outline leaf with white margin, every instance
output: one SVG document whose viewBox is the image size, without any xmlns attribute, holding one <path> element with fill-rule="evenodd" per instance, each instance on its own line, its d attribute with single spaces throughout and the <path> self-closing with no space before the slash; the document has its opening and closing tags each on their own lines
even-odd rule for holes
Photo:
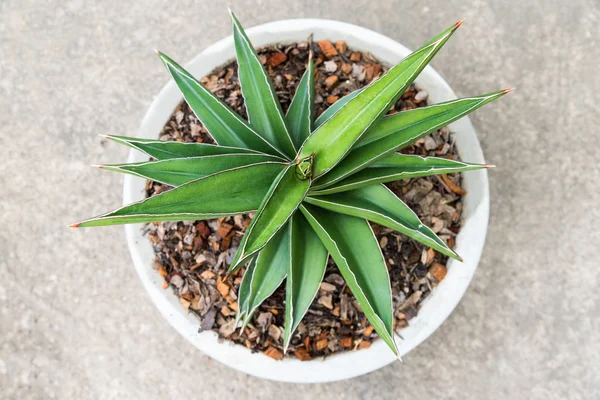
<svg viewBox="0 0 600 400">
<path fill-rule="evenodd" d="M 342 214 L 329 212 L 309 204 L 301 204 L 300 209 L 329 252 L 368 320 L 383 340 L 398 357 L 398 352 L 393 336 L 393 314 L 390 281 L 386 264 L 375 236 L 368 222 L 364 219 Z"/>
<path fill-rule="evenodd" d="M 279 158 L 273 156 L 257 154 L 225 154 L 220 155 L 196 157 L 176 158 L 164 160 L 122 164 L 100 165 L 97 167 L 116 172 L 126 173 L 147 179 L 173 186 L 179 186 L 206 176 L 232 169 L 250 165 L 269 162 L 285 165 Z"/>
<path fill-rule="evenodd" d="M 281 284 L 285 278 L 290 268 L 291 260 L 291 225 L 288 221 L 288 224 L 278 232 L 258 254 L 255 258 L 255 266 L 252 272 L 249 295 L 245 309 L 245 316 L 242 325 L 242 330 L 250 320 L 255 311 Z"/>
<path fill-rule="evenodd" d="M 191 109 L 213 138 L 219 145 L 252 149 L 265 153 L 285 157 L 285 155 L 262 137 L 249 126 L 247 122 L 236 113 L 227 105 L 199 82 L 185 69 L 163 53 L 159 52 L 159 56 L 171 74 Z"/>
<path fill-rule="evenodd" d="M 190 142 L 165 141 L 112 135 L 101 135 L 105 138 L 138 150 L 158 160 L 162 160 L 175 158 L 194 157 L 229 154 L 258 154 L 269 155 L 251 149 L 201 143 Z"/>
<path fill-rule="evenodd" d="M 315 182 L 314 189 L 319 190 L 325 188 L 350 176 L 366 168 L 394 152 L 398 151 L 426 135 L 451 123 L 511 91 L 511 89 L 493 92 L 481 96 L 459 99 L 402 112 L 385 117 L 372 129 L 365 133 L 345 158 L 322 178 Z"/>
<path fill-rule="evenodd" d="M 324 189 L 314 189 L 309 192 L 310 195 L 323 195 L 337 193 L 351 190 L 380 183 L 390 182 L 404 179 L 442 174 L 454 173 L 493 167 L 490 165 L 474 164 L 437 157 L 424 157 L 413 155 L 408 155 L 395 153 L 387 156 L 371 166 L 356 173 L 343 180 L 332 185 Z"/>
<path fill-rule="evenodd" d="M 299 148 L 302 144 L 310 135 L 313 129 L 314 111 L 315 84 L 314 79 L 314 61 L 310 58 L 306 69 L 297 87 L 296 92 L 288 109 L 286 116 L 286 123 L 293 140 L 296 147 Z"/>
<path fill-rule="evenodd" d="M 272 183 L 285 167 L 281 164 L 269 163 L 262 163 L 230 170 L 211 175 L 186 184 L 136 203 L 131 204 L 110 212 L 70 226 L 73 227 L 85 227 L 169 221 L 189 221 L 216 218 L 252 212 L 258 208 L 265 197 Z"/>
<path fill-rule="evenodd" d="M 300 160 L 314 155 L 313 175 L 316 179 L 325 174 L 343 159 L 362 135 L 384 115 L 445 43 L 460 24 L 456 24 L 444 32 L 437 40 L 409 55 L 364 89 L 317 129 L 313 133 L 304 143 L 296 159 Z"/>
<path fill-rule="evenodd" d="M 290 269 L 287 274 L 286 287 L 286 314 L 284 334 L 284 352 L 286 351 L 293 334 L 310 306 L 318 291 L 324 276 L 329 255 L 327 250 L 302 213 L 296 212 L 290 222 L 292 229 L 292 245 Z"/>
<path fill-rule="evenodd" d="M 280 102 L 277 97 L 271 81 L 249 39 L 234 14 L 230 11 L 233 24 L 233 34 L 238 66 L 238 75 L 250 125 L 260 135 L 272 145 L 292 159 L 296 154 L 296 150 L 286 124 Z"/>
<path fill-rule="evenodd" d="M 344 192 L 322 196 L 310 196 L 306 198 L 306 202 L 334 212 L 360 217 L 398 231 L 452 258 L 462 261 L 460 257 L 441 239 L 428 227 L 421 222 L 416 214 L 389 189 L 385 185 L 376 184 Z"/>
<path fill-rule="evenodd" d="M 264 198 L 241 241 L 236 254 L 229 269 L 228 274 L 232 273 L 244 264 L 255 253 L 265 246 L 285 224 L 297 209 L 304 198 L 310 187 L 311 179 L 299 180 L 296 176 L 296 168 L 295 164 L 290 164 L 275 178 L 271 187 Z"/>
</svg>

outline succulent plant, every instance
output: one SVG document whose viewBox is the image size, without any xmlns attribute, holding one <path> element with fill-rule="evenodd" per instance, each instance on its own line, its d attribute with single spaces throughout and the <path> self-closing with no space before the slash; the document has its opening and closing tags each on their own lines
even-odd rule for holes
<svg viewBox="0 0 600 400">
<path fill-rule="evenodd" d="M 172 190 L 73 225 L 83 227 L 166 221 L 199 220 L 255 212 L 228 270 L 228 275 L 248 264 L 239 289 L 238 324 L 245 326 L 259 305 L 286 280 L 286 303 L 284 347 L 288 346 L 293 333 L 316 295 L 330 254 L 369 321 L 388 346 L 398 355 L 394 340 L 392 300 L 387 266 L 368 220 L 393 229 L 455 259 L 462 259 L 429 228 L 420 221 L 415 213 L 383 184 L 395 180 L 479 169 L 487 166 L 433 157 L 422 157 L 397 153 L 404 147 L 505 94 L 506 90 L 446 102 L 390 115 L 385 114 L 462 23 L 455 24 L 402 60 L 369 85 L 338 100 L 318 118 L 314 117 L 314 64 L 310 59 L 288 111 L 284 114 L 271 82 L 246 34 L 235 16 L 231 13 L 241 86 L 249 121 L 241 118 L 183 68 L 162 52 L 159 56 L 177 84 L 188 104 L 218 145 L 183 143 L 115 136 L 108 138 L 143 152 L 155 160 L 142 163 L 107 165 L 102 168 L 134 175 L 173 186 Z"/>
</svg>

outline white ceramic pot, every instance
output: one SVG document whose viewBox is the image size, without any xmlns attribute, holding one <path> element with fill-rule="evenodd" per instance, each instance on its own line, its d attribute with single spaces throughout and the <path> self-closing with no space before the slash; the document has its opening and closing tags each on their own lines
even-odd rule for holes
<svg viewBox="0 0 600 400">
<path fill-rule="evenodd" d="M 172 291 L 163 289 L 163 279 L 152 267 L 154 252 L 149 240 L 142 235 L 142 224 L 125 226 L 127 240 L 137 272 L 143 284 L 156 306 L 171 325 L 186 339 L 207 355 L 235 369 L 252 375 L 277 381 L 314 383 L 342 380 L 371 372 L 396 360 L 383 341 L 377 339 L 369 349 L 338 354 L 325 359 L 302 362 L 293 358 L 275 361 L 261 353 L 252 353 L 245 347 L 226 341 L 220 341 L 212 330 L 198 334 L 199 320 L 185 311 Z M 464 198 L 463 225 L 456 239 L 456 250 L 465 259 L 464 264 L 450 259 L 447 276 L 425 301 L 417 317 L 410 321 L 410 326 L 401 332 L 404 340 L 397 339 L 400 354 L 405 355 L 432 334 L 451 313 L 463 295 L 477 267 L 484 244 L 488 224 L 489 198 L 487 174 L 485 170 L 463 172 L 463 185 L 467 192 Z M 384 63 L 395 64 L 409 54 L 409 50 L 395 41 L 376 32 L 357 26 L 336 21 L 316 19 L 297 19 L 273 22 L 248 29 L 247 34 L 256 47 L 277 43 L 304 42 L 312 32 L 315 39 L 345 40 L 350 48 L 371 53 Z M 170 81 L 155 98 L 142 121 L 138 137 L 156 139 L 182 98 L 174 81 Z M 185 66 L 194 76 L 201 78 L 217 67 L 226 64 L 236 58 L 231 35 L 209 47 Z M 482 151 L 471 122 L 465 117 L 449 126 L 456 135 L 456 145 L 464 161 L 484 164 Z M 428 91 L 430 101 L 434 103 L 457 98 L 451 88 L 435 70 L 428 65 L 416 80 L 417 84 Z M 145 180 L 126 174 L 124 184 L 124 204 L 142 200 L 144 195 Z M 148 157 L 132 149 L 127 162 L 142 162 Z M 450 41 L 447 48 L 454 46 Z"/>
</svg>

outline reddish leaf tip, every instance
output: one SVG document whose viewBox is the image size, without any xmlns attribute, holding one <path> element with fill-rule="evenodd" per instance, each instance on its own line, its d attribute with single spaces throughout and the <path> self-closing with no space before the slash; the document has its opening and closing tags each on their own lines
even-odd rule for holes
<svg viewBox="0 0 600 400">
<path fill-rule="evenodd" d="M 484 164 L 483 167 L 486 168 L 494 168 L 497 166 L 493 164 Z"/>
<path fill-rule="evenodd" d="M 515 90 L 514 86 L 513 88 L 509 88 L 504 90 L 500 93 L 505 94 L 506 94 L 511 92 Z"/>
<path fill-rule="evenodd" d="M 75 223 L 68 226 L 70 228 L 77 228 L 79 227 L 81 223 Z"/>
<path fill-rule="evenodd" d="M 160 51 L 155 48 L 153 48 L 153 50 L 156 54 L 160 56 L 161 52 L 160 54 Z"/>
<path fill-rule="evenodd" d="M 455 24 L 455 28 L 453 29 L 456 29 L 462 25 L 464 23 L 465 19 L 464 17 L 463 19 L 462 19 Z"/>
<path fill-rule="evenodd" d="M 97 165 L 93 164 L 90 166 L 95 167 L 101 169 L 105 168 L 104 167 L 103 165 Z"/>
</svg>

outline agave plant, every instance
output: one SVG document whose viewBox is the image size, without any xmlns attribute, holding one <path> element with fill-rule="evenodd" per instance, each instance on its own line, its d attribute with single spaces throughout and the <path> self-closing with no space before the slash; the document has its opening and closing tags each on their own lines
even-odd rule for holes
<svg viewBox="0 0 600 400">
<path fill-rule="evenodd" d="M 314 64 L 310 59 L 287 113 L 283 112 L 270 80 L 246 34 L 235 16 L 231 14 L 241 87 L 248 115 L 248 122 L 234 112 L 183 68 L 163 53 L 158 53 L 191 108 L 218 145 L 169 142 L 114 136 L 108 138 L 143 152 L 156 160 L 142 163 L 107 165 L 105 169 L 132 174 L 176 187 L 158 195 L 73 225 L 83 227 L 166 221 L 199 220 L 256 212 L 229 267 L 228 275 L 248 264 L 239 289 L 238 324 L 245 326 L 259 305 L 286 280 L 286 314 L 284 348 L 288 346 L 293 333 L 316 295 L 330 254 L 369 321 L 383 340 L 397 354 L 393 331 L 392 297 L 387 267 L 369 221 L 394 229 L 454 259 L 461 260 L 455 252 L 416 216 L 414 212 L 383 184 L 394 180 L 478 169 L 486 166 L 440 158 L 398 154 L 402 148 L 505 94 L 508 90 L 455 100 L 386 116 L 387 112 L 460 25 L 461 20 L 399 62 L 371 84 L 342 98 L 316 119 L 314 115 Z"/>
</svg>

